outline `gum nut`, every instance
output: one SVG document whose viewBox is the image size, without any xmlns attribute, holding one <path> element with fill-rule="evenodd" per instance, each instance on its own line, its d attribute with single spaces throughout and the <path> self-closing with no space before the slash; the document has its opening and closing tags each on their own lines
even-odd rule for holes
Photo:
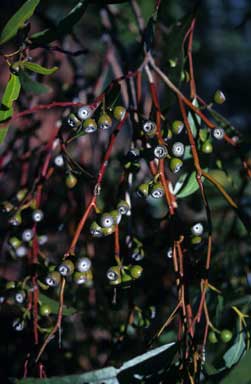
<svg viewBox="0 0 251 384">
<path fill-rule="evenodd" d="M 177 158 L 173 157 L 175 158 L 171 158 L 170 163 L 170 170 L 174 173 L 178 173 L 182 167 L 183 165 L 183 161 L 181 159 Z"/>
<path fill-rule="evenodd" d="M 25 242 L 30 242 L 33 238 L 33 233 L 32 229 L 27 229 L 23 231 L 22 236 L 22 240 Z"/>
<path fill-rule="evenodd" d="M 91 266 L 91 260 L 89 258 L 85 257 L 82 257 L 78 259 L 76 263 L 76 269 L 80 272 L 86 272 L 90 270 Z"/>
<path fill-rule="evenodd" d="M 11 237 L 9 240 L 9 244 L 14 248 L 16 249 L 17 248 L 21 245 L 21 240 L 20 240 L 16 237 Z"/>
<path fill-rule="evenodd" d="M 122 274 L 121 279 L 123 283 L 126 283 L 132 281 L 132 276 L 131 276 L 127 273 L 126 272 L 122 272 Z"/>
<path fill-rule="evenodd" d="M 220 336 L 221 340 L 225 343 L 227 343 L 231 341 L 233 335 L 231 330 L 225 329 L 221 331 Z"/>
<path fill-rule="evenodd" d="M 35 210 L 34 210 L 32 214 L 32 218 L 34 222 L 41 222 L 43 220 L 44 216 L 44 214 L 42 210 L 38 209 L 37 209 Z"/>
<path fill-rule="evenodd" d="M 24 330 L 25 326 L 25 322 L 23 320 L 19 319 L 15 319 L 12 323 L 12 327 L 16 330 L 14 331 L 20 332 Z"/>
<path fill-rule="evenodd" d="M 13 204 L 9 203 L 11 202 L 5 201 L 1 204 L 2 206 L 2 211 L 8 213 L 12 211 L 14 207 Z"/>
<path fill-rule="evenodd" d="M 91 117 L 92 113 L 93 113 L 92 109 L 88 106 L 82 106 L 84 107 L 80 107 L 77 113 L 79 119 L 81 120 L 85 120 Z"/>
<path fill-rule="evenodd" d="M 122 106 L 116 106 L 113 111 L 113 115 L 116 120 L 120 121 L 124 118 L 126 113 L 126 109 Z"/>
<path fill-rule="evenodd" d="M 137 195 L 140 197 L 147 197 L 149 193 L 149 185 L 150 187 L 149 183 L 144 183 L 140 185 L 139 185 L 137 189 Z"/>
<path fill-rule="evenodd" d="M 102 228 L 102 232 L 103 236 L 108 236 L 112 234 L 113 232 L 114 234 L 115 229 L 115 225 L 112 226 L 107 228 L 103 227 L 105 228 Z"/>
<path fill-rule="evenodd" d="M 172 148 L 172 152 L 174 156 L 178 157 L 182 157 L 184 154 L 185 149 L 184 144 L 180 142 L 177 142 L 173 144 Z"/>
<path fill-rule="evenodd" d="M 23 304 L 25 300 L 26 296 L 26 295 L 24 291 L 17 291 L 15 294 L 15 299 L 16 303 L 21 304 Z"/>
<path fill-rule="evenodd" d="M 120 210 L 112 210 L 110 213 L 110 214 L 114 220 L 115 225 L 116 224 L 119 224 L 121 220 L 122 216 L 120 212 L 118 211 Z"/>
<path fill-rule="evenodd" d="M 78 181 L 78 179 L 72 174 L 68 174 L 66 178 L 66 182 L 65 180 L 66 185 L 69 189 L 73 189 L 76 185 Z"/>
<path fill-rule="evenodd" d="M 93 237 L 102 237 L 103 235 L 102 231 L 102 227 L 95 222 L 93 222 L 90 227 L 90 232 Z"/>
<path fill-rule="evenodd" d="M 6 290 L 13 289 L 15 289 L 16 285 L 15 281 L 8 281 L 5 286 Z"/>
<path fill-rule="evenodd" d="M 72 261 L 70 260 L 66 260 L 59 264 L 59 265 L 57 269 L 59 273 L 63 276 L 67 276 L 71 275 L 74 271 L 74 265 Z"/>
<path fill-rule="evenodd" d="M 225 132 L 223 128 L 215 128 L 212 133 L 213 137 L 218 140 L 222 140 L 224 137 Z"/>
<path fill-rule="evenodd" d="M 96 131 L 97 129 L 97 124 L 95 120 L 96 119 L 89 118 L 85 120 L 83 124 L 83 128 L 86 133 L 91 133 Z"/>
<path fill-rule="evenodd" d="M 107 277 L 111 285 L 116 285 L 121 283 L 121 272 L 119 267 L 118 266 L 114 266 L 110 268 L 109 268 L 106 274 Z"/>
<path fill-rule="evenodd" d="M 154 154 L 155 158 L 159 159 L 163 159 L 164 158 L 168 155 L 168 151 L 166 146 L 164 145 L 159 145 L 154 148 Z"/>
<path fill-rule="evenodd" d="M 204 230 L 204 228 L 202 224 L 203 223 L 197 222 L 199 223 L 196 223 L 192 226 L 191 231 L 193 235 L 202 235 Z"/>
<path fill-rule="evenodd" d="M 130 211 L 130 207 L 128 203 L 126 202 L 128 201 L 122 200 L 117 204 L 117 208 L 120 214 L 123 215 L 127 215 L 128 211 Z"/>
<path fill-rule="evenodd" d="M 115 223 L 115 221 L 111 214 L 109 213 L 106 213 L 102 214 L 102 215 L 100 219 L 100 223 L 101 227 L 106 228 L 112 227 Z"/>
<path fill-rule="evenodd" d="M 24 189 L 19 190 L 16 195 L 17 200 L 20 202 L 26 197 L 28 191 L 25 187 Z"/>
<path fill-rule="evenodd" d="M 21 225 L 22 221 L 22 218 L 20 212 L 17 212 L 16 214 L 9 219 L 9 224 L 11 224 L 13 226 L 17 226 Z"/>
<path fill-rule="evenodd" d="M 87 281 L 86 273 L 77 271 L 75 272 L 74 272 L 73 276 L 73 280 L 76 284 L 80 285 L 86 283 Z"/>
<path fill-rule="evenodd" d="M 59 284 L 61 280 L 60 273 L 56 271 L 52 271 L 54 272 L 50 272 L 47 276 L 45 280 L 46 284 L 51 287 L 57 287 Z"/>
<path fill-rule="evenodd" d="M 173 256 L 173 251 L 172 247 L 169 247 L 167 251 L 167 256 L 168 258 L 172 258 Z"/>
<path fill-rule="evenodd" d="M 80 121 L 74 113 L 70 113 L 70 115 L 68 117 L 67 122 L 70 127 L 74 129 L 80 126 L 81 122 Z"/>
<path fill-rule="evenodd" d="M 156 122 L 154 122 L 150 120 L 148 121 L 146 121 L 143 125 L 143 130 L 145 134 L 150 135 L 154 135 L 156 133 L 157 127 L 155 123 Z"/>
<path fill-rule="evenodd" d="M 99 118 L 98 123 L 98 127 L 103 130 L 106 130 L 112 127 L 112 120 L 110 116 L 107 114 L 106 113 L 102 114 Z"/>
<path fill-rule="evenodd" d="M 161 183 L 157 183 L 153 185 L 150 190 L 150 193 L 153 198 L 158 199 L 162 198 L 164 195 L 164 191 L 163 187 Z"/>
<path fill-rule="evenodd" d="M 64 159 L 62 155 L 57 155 L 54 159 L 54 164 L 58 167 L 62 167 L 64 164 Z"/>
<path fill-rule="evenodd" d="M 216 92 L 214 94 L 213 99 L 216 104 L 223 104 L 225 102 L 226 98 L 224 94 L 221 90 L 216 90 Z"/>
<path fill-rule="evenodd" d="M 131 265 L 130 271 L 130 275 L 131 275 L 133 279 L 137 279 L 140 278 L 143 272 L 143 270 L 142 266 L 138 265 L 133 265 L 132 267 Z"/>
<path fill-rule="evenodd" d="M 202 152 L 206 154 L 208 154 L 212 153 L 213 149 L 212 143 L 211 142 L 207 140 L 208 141 L 204 142 L 201 148 Z"/>
<path fill-rule="evenodd" d="M 52 311 L 51 306 L 47 304 L 42 304 L 39 309 L 39 314 L 42 316 L 46 317 L 50 315 Z"/>
<path fill-rule="evenodd" d="M 38 243 L 39 245 L 43 245 L 47 243 L 48 239 L 48 236 L 46 235 L 40 235 L 38 238 Z"/>
<path fill-rule="evenodd" d="M 180 134 L 182 131 L 184 127 L 184 125 L 183 121 L 177 120 L 176 120 L 172 122 L 172 124 L 171 128 L 173 133 L 176 134 Z"/>
<path fill-rule="evenodd" d="M 135 248 L 133 251 L 132 255 L 131 253 L 131 258 L 136 261 L 142 261 L 140 260 L 144 259 L 144 253 L 142 249 Z"/>
<path fill-rule="evenodd" d="M 20 258 L 21 258 L 27 255 L 28 251 L 26 247 L 23 245 L 19 245 L 21 246 L 17 247 L 16 252 L 16 256 Z"/>
<path fill-rule="evenodd" d="M 201 236 L 193 236 L 191 239 L 191 244 L 195 245 L 200 244 L 202 240 Z"/>
</svg>

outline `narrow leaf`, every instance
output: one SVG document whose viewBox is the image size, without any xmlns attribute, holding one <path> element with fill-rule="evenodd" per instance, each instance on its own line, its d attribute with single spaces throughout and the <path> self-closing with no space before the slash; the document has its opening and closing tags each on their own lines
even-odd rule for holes
<svg viewBox="0 0 251 384">
<path fill-rule="evenodd" d="M 38 82 L 30 77 L 29 76 L 25 71 L 20 71 L 20 74 L 19 74 L 22 87 L 23 88 L 25 92 L 30 93 L 37 95 L 39 95 L 47 93 L 51 90 L 50 89 L 48 86 Z"/>
<path fill-rule="evenodd" d="M 51 309 L 51 313 L 53 314 L 57 314 L 59 305 L 58 301 L 51 298 L 44 294 L 40 293 L 39 296 L 39 298 L 43 304 L 49 305 Z M 71 307 L 64 306 L 63 310 L 63 314 L 66 316 L 70 316 L 78 311 L 75 308 Z"/>
<path fill-rule="evenodd" d="M 3 127 L 0 126 L 0 144 L 2 144 L 5 139 L 6 136 L 8 132 L 9 126 L 8 124 L 7 126 Z"/>
<path fill-rule="evenodd" d="M 47 68 L 40 65 L 36 63 L 28 62 L 24 62 L 23 65 L 24 68 L 29 70 L 30 71 L 43 75 L 50 75 L 54 73 L 59 69 L 57 68 L 59 67 L 55 66 L 51 68 Z"/>
<path fill-rule="evenodd" d="M 197 134 L 197 126 L 198 128 L 201 124 L 201 118 L 196 113 L 194 116 L 192 112 L 189 112 L 188 115 L 188 121 L 194 138 Z M 193 99 L 192 104 L 196 107 L 198 108 L 199 106 L 197 99 Z"/>
<path fill-rule="evenodd" d="M 226 352 L 223 356 L 224 361 L 227 368 L 230 368 L 239 361 L 244 352 L 246 347 L 245 344 L 244 335 L 242 331 L 238 336 L 236 341 Z"/>
<path fill-rule="evenodd" d="M 9 40 L 16 35 L 18 31 L 24 24 L 33 14 L 40 1 L 41 0 L 27 0 L 19 9 L 10 19 L 5 26 L 0 36 L 0 44 L 3 44 Z"/>
<path fill-rule="evenodd" d="M 221 381 L 220 380 L 220 384 L 234 384 L 238 383 L 245 384 L 250 384 L 250 370 L 251 354 L 251 350 L 249 350 L 236 366 L 232 369 L 228 375 Z"/>
<path fill-rule="evenodd" d="M 187 178 L 183 183 L 183 185 L 179 192 L 176 195 L 176 197 L 180 198 L 184 198 L 189 196 L 194 193 L 199 189 L 199 185 L 196 177 L 196 173 L 194 170 Z M 204 181 L 204 177 L 202 177 L 202 181 Z"/>
<path fill-rule="evenodd" d="M 43 30 L 43 31 L 36 33 L 31 36 L 32 48 L 36 47 L 40 45 L 47 44 L 55 40 L 60 39 L 71 31 L 75 24 L 80 20 L 86 9 L 88 5 L 89 1 L 87 0 L 82 0 L 77 3 L 76 6 L 71 9 L 71 11 L 52 28 Z"/>
</svg>

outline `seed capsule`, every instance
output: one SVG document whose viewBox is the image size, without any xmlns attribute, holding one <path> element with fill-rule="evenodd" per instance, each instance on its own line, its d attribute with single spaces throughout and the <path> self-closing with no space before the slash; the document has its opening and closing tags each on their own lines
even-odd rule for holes
<svg viewBox="0 0 251 384">
<path fill-rule="evenodd" d="M 144 259 L 144 252 L 143 248 L 134 248 L 132 254 L 131 253 L 131 258 L 136 261 L 142 261 L 140 260 Z"/>
<path fill-rule="evenodd" d="M 112 127 L 112 120 L 110 116 L 107 114 L 106 113 L 102 114 L 99 118 L 98 123 L 98 127 L 103 130 L 106 130 Z"/>
<path fill-rule="evenodd" d="M 87 282 L 87 280 L 88 280 L 85 272 L 81 272 L 77 271 L 75 272 L 74 272 L 73 276 L 73 280 L 77 285 L 81 285 Z"/>
<path fill-rule="evenodd" d="M 12 323 L 12 327 L 16 330 L 15 331 L 19 332 L 23 331 L 25 327 L 25 323 L 24 320 L 19 319 L 15 319 Z"/>
<path fill-rule="evenodd" d="M 113 115 L 116 120 L 120 121 L 124 118 L 126 113 L 126 109 L 122 106 L 116 106 L 113 111 Z"/>
<path fill-rule="evenodd" d="M 130 207 L 128 203 L 126 202 L 128 201 L 122 200 L 117 204 L 117 208 L 120 214 L 123 215 L 127 215 L 130 210 Z"/>
<path fill-rule="evenodd" d="M 59 265 L 57 269 L 60 274 L 65 277 L 68 276 L 70 276 L 74 271 L 74 265 L 72 261 L 70 260 L 66 260 L 59 264 Z"/>
<path fill-rule="evenodd" d="M 164 191 L 163 187 L 161 183 L 155 183 L 151 185 L 150 189 L 150 193 L 153 198 L 158 199 L 162 198 L 164 195 Z"/>
<path fill-rule="evenodd" d="M 191 229 L 191 231 L 193 235 L 202 235 L 204 230 L 204 228 L 202 224 L 203 223 L 197 222 L 199 223 L 194 224 Z"/>
<path fill-rule="evenodd" d="M 111 227 L 115 224 L 115 220 L 114 219 L 110 213 L 105 213 L 101 216 L 100 221 L 100 225 L 105 228 L 107 228 Z"/>
<path fill-rule="evenodd" d="M 96 131 L 97 129 L 97 124 L 95 120 L 96 119 L 89 118 L 85 120 L 83 124 L 84 131 L 87 133 L 92 133 Z"/>
<path fill-rule="evenodd" d="M 39 309 L 39 314 L 42 316 L 47 317 L 51 314 L 52 310 L 50 305 L 46 304 L 42 304 Z"/>
<path fill-rule="evenodd" d="M 67 175 L 65 183 L 66 183 L 66 185 L 69 189 L 73 189 L 76 185 L 78 181 L 78 179 L 71 173 Z"/>
<path fill-rule="evenodd" d="M 71 113 L 68 117 L 67 122 L 70 127 L 74 130 L 75 130 L 80 127 L 81 123 L 81 122 L 74 113 Z"/>
<path fill-rule="evenodd" d="M 8 213 L 12 211 L 14 207 L 13 204 L 7 201 L 5 201 L 1 204 L 2 208 L 2 211 Z"/>
<path fill-rule="evenodd" d="M 54 163 L 57 167 L 61 168 L 59 167 L 63 167 L 64 163 L 64 159 L 62 155 L 57 155 L 54 159 Z"/>
<path fill-rule="evenodd" d="M 19 245 L 21 246 L 17 247 L 16 252 L 16 256 L 21 258 L 27 255 L 28 251 L 28 249 L 23 245 Z"/>
<path fill-rule="evenodd" d="M 51 287 L 57 287 L 59 284 L 61 279 L 60 274 L 59 272 L 55 271 L 51 272 L 47 275 L 47 276 L 45 280 L 46 284 Z"/>
<path fill-rule="evenodd" d="M 46 235 L 40 235 L 42 236 L 38 236 L 38 243 L 39 245 L 43 245 L 47 243 L 48 239 L 48 236 Z"/>
<path fill-rule="evenodd" d="M 89 118 L 90 118 L 93 113 L 92 109 L 88 106 L 82 106 L 84 107 L 80 107 L 77 113 L 78 116 L 80 120 L 85 120 Z"/>
<path fill-rule="evenodd" d="M 183 165 L 183 161 L 181 159 L 177 158 L 171 158 L 170 163 L 170 170 L 174 173 L 178 173 L 182 167 Z"/>
<path fill-rule="evenodd" d="M 14 248 L 16 249 L 17 248 L 22 244 L 21 241 L 22 240 L 20 240 L 16 237 L 11 237 L 9 240 L 9 244 Z"/>
<path fill-rule="evenodd" d="M 32 229 L 27 229 L 23 231 L 22 236 L 22 240 L 25 242 L 30 242 L 33 238 L 33 233 Z"/>
<path fill-rule="evenodd" d="M 143 272 L 143 270 L 142 266 L 138 265 L 134 265 L 130 267 L 130 275 L 131 275 L 133 279 L 137 279 L 140 278 Z"/>
<path fill-rule="evenodd" d="M 215 128 L 212 133 L 214 138 L 218 140 L 222 140 L 224 137 L 224 133 L 225 133 L 223 128 Z"/>
<path fill-rule="evenodd" d="M 44 217 L 44 214 L 42 210 L 38 209 L 34 210 L 32 214 L 32 218 L 34 222 L 38 222 L 37 223 L 42 221 Z"/>
<path fill-rule="evenodd" d="M 109 279 L 110 284 L 115 285 L 116 285 L 120 284 L 122 280 L 121 277 L 121 272 L 119 267 L 118 266 L 114 266 L 110 268 L 109 268 L 106 275 L 107 275 L 108 281 Z"/>
<path fill-rule="evenodd" d="M 23 304 L 25 300 L 26 296 L 26 295 L 24 291 L 17 291 L 15 294 L 15 299 L 16 303 L 21 304 Z"/>
<path fill-rule="evenodd" d="M 166 146 L 164 145 L 159 145 L 154 148 L 154 154 L 155 158 L 159 159 L 163 159 L 164 158 L 168 155 L 168 151 Z"/>
<path fill-rule="evenodd" d="M 101 226 L 97 224 L 98 223 L 94 221 L 91 225 L 90 228 L 90 232 L 93 237 L 102 237 L 103 235 L 102 231 L 102 227 Z"/>
<path fill-rule="evenodd" d="M 178 120 L 174 120 L 176 121 L 173 121 L 172 125 L 171 129 L 172 127 L 172 132 L 175 134 L 180 134 L 182 131 L 184 127 L 184 125 L 183 121 Z"/>
<path fill-rule="evenodd" d="M 137 191 L 137 195 L 140 197 L 147 197 L 149 193 L 149 190 L 151 182 L 150 183 L 148 182 L 149 183 L 144 183 L 138 186 Z"/>
<path fill-rule="evenodd" d="M 21 213 L 18 211 L 16 214 L 9 219 L 9 224 L 11 224 L 13 226 L 17 226 L 21 225 L 22 221 Z"/>
<path fill-rule="evenodd" d="M 146 121 L 143 125 L 143 130 L 146 135 L 150 137 L 153 137 L 155 135 L 157 128 L 156 123 L 150 120 L 148 121 Z"/>
<path fill-rule="evenodd" d="M 206 154 L 208 154 L 212 153 L 213 149 L 212 143 L 208 140 L 205 142 L 204 142 L 201 148 L 202 152 Z"/>
<path fill-rule="evenodd" d="M 78 259 L 76 263 L 76 269 L 80 272 L 86 272 L 90 270 L 91 266 L 91 260 L 89 258 L 85 257 L 82 257 Z"/>
<path fill-rule="evenodd" d="M 174 156 L 178 157 L 182 157 L 184 154 L 185 149 L 184 144 L 180 142 L 177 142 L 173 144 L 172 148 L 172 152 Z"/>
<path fill-rule="evenodd" d="M 202 237 L 200 236 L 193 236 L 191 239 L 191 244 L 193 245 L 197 245 L 201 243 L 202 241 Z"/>
</svg>

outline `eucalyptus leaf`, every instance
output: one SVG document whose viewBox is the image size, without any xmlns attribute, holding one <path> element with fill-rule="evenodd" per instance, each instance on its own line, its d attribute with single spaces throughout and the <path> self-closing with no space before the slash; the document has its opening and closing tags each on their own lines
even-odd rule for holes
<svg viewBox="0 0 251 384">
<path fill-rule="evenodd" d="M 191 129 L 193 137 L 196 137 L 197 135 L 197 128 L 201 126 L 201 120 L 200 116 L 197 115 L 190 111 L 188 114 L 188 119 L 189 125 Z M 192 100 L 192 103 L 193 105 L 198 108 L 199 106 L 199 104 L 196 98 Z"/>
<path fill-rule="evenodd" d="M 44 294 L 40 293 L 39 295 L 39 299 L 42 303 L 50 306 L 52 315 L 53 314 L 57 314 L 59 305 L 58 301 L 53 299 L 48 296 Z M 72 307 L 64 306 L 63 311 L 63 315 L 68 316 L 70 316 L 77 312 L 77 310 L 76 309 Z"/>
<path fill-rule="evenodd" d="M 189 196 L 194 193 L 199 189 L 199 185 L 196 176 L 196 171 L 194 171 L 184 180 L 182 188 L 180 188 L 180 190 L 176 195 L 176 197 L 180 198 L 184 198 Z M 204 181 L 204 177 L 202 177 L 202 182 Z"/>
<path fill-rule="evenodd" d="M 25 71 L 20 71 L 19 75 L 22 87 L 23 88 L 25 92 L 37 95 L 39 95 L 47 93 L 51 90 L 50 89 L 48 86 L 38 82 L 37 81 L 32 79 Z"/>
<path fill-rule="evenodd" d="M 18 30 L 24 26 L 24 24 L 33 14 L 40 1 L 41 0 L 27 0 L 19 9 L 10 19 L 5 26 L 0 36 L 0 45 L 4 44 L 17 34 Z"/>
<path fill-rule="evenodd" d="M 2 127 L 0 125 L 0 144 L 4 142 L 2 141 L 4 141 L 9 129 L 9 125 Z"/>
<path fill-rule="evenodd" d="M 55 66 L 51 68 L 47 68 L 40 65 L 36 63 L 26 61 L 26 62 L 23 63 L 23 67 L 28 70 L 39 74 L 46 75 L 50 75 L 54 73 L 59 69 L 57 68 L 59 67 Z"/>
<path fill-rule="evenodd" d="M 249 350 L 236 366 L 231 370 L 229 374 L 225 376 L 226 377 L 222 380 L 221 380 L 219 384 L 234 384 L 238 383 L 245 384 L 250 384 L 251 381 L 250 376 L 250 372 L 251 354 L 251 350 Z"/>
<path fill-rule="evenodd" d="M 223 356 L 224 361 L 227 368 L 230 368 L 239 361 L 244 352 L 246 347 L 245 343 L 244 334 L 243 332 L 240 332 L 234 344 L 227 350 Z"/>
<path fill-rule="evenodd" d="M 61 38 L 70 32 L 75 25 L 81 18 L 85 11 L 89 3 L 89 0 L 84 0 L 78 2 L 63 19 L 62 19 L 52 28 L 46 29 L 40 32 L 34 34 L 30 37 L 32 48 L 34 48 L 40 45 L 48 44 L 51 42 Z"/>
</svg>

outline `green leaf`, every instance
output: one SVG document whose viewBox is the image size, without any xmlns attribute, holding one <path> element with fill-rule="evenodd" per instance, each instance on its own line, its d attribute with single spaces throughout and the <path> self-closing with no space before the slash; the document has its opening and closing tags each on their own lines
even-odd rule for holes
<svg viewBox="0 0 251 384">
<path fill-rule="evenodd" d="M 246 347 L 245 343 L 244 334 L 243 332 L 240 332 L 234 344 L 227 350 L 223 356 L 224 361 L 227 368 L 230 368 L 239 361 L 244 352 Z"/>
<path fill-rule="evenodd" d="M 27 0 L 19 9 L 10 19 L 5 26 L 0 36 L 0 44 L 3 44 L 8 41 L 17 34 L 18 31 L 24 24 L 33 14 L 40 1 L 41 0 Z"/>
<path fill-rule="evenodd" d="M 50 75 L 54 73 L 59 69 L 57 68 L 59 67 L 55 66 L 51 68 L 47 68 L 40 65 L 36 63 L 28 62 L 27 61 L 23 63 L 23 67 L 28 70 L 39 74 L 46 75 Z"/>
<path fill-rule="evenodd" d="M 50 306 L 52 315 L 53 314 L 57 314 L 58 312 L 59 303 L 58 301 L 53 299 L 42 293 L 39 294 L 39 299 L 42 303 Z M 70 316 L 77 312 L 77 310 L 76 309 L 72 307 L 64 306 L 63 311 L 63 315 L 68 316 Z"/>
<path fill-rule="evenodd" d="M 245 384 L 251 384 L 250 373 L 251 354 L 251 350 L 250 349 L 240 361 L 230 372 L 224 379 L 220 381 L 220 384 L 234 384 L 238 383 Z"/>
<path fill-rule="evenodd" d="M 38 82 L 37 81 L 32 79 L 25 71 L 20 71 L 19 75 L 21 83 L 21 85 L 25 92 L 30 93 L 37 95 L 39 95 L 47 93 L 51 90 L 50 89 L 48 86 Z"/>
<path fill-rule="evenodd" d="M 186 174 L 185 180 L 184 180 L 179 192 L 176 195 L 177 198 L 184 198 L 189 196 L 194 193 L 199 189 L 199 185 L 197 181 L 196 175 L 196 171 L 193 171 L 189 176 Z M 202 181 L 204 181 L 204 177 L 202 177 Z M 184 178 L 184 174 L 182 177 Z"/>
<path fill-rule="evenodd" d="M 147 376 L 148 377 L 154 375 L 158 375 L 158 370 L 162 372 L 163 370 L 163 366 L 168 367 L 173 358 L 177 348 L 175 343 L 170 343 L 163 346 L 156 348 L 134 358 L 124 363 L 120 369 L 117 369 L 113 367 L 109 367 L 83 374 L 39 379 L 32 378 L 17 380 L 15 384 L 102 384 L 124 384 L 138 382 L 138 378 Z"/>
<path fill-rule="evenodd" d="M 19 77 L 13 74 L 11 74 L 7 84 L 2 98 L 0 112 L 0 123 L 10 119 L 13 113 L 13 102 L 18 99 L 21 87 Z M 3 128 L 0 127 L 0 144 L 3 142 L 7 134 L 9 126 L 6 126 Z"/>
<path fill-rule="evenodd" d="M 81 18 L 85 11 L 88 5 L 89 1 L 88 0 L 84 0 L 78 2 L 75 7 L 72 8 L 71 11 L 52 28 L 43 30 L 43 31 L 33 34 L 30 38 L 32 45 L 32 49 L 40 45 L 48 44 L 53 41 L 61 38 L 70 32 L 75 25 Z"/>
</svg>

